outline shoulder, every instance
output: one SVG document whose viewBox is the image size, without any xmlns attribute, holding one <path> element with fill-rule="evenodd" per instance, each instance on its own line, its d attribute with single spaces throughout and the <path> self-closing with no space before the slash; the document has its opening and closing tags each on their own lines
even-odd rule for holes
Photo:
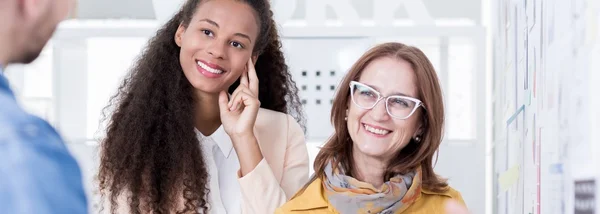
<svg viewBox="0 0 600 214">
<path fill-rule="evenodd" d="M 255 125 L 255 129 L 254 132 L 257 138 L 262 151 L 266 155 L 265 158 L 270 159 L 270 164 L 275 159 L 283 157 L 280 155 L 285 154 L 289 151 L 299 152 L 307 150 L 290 149 L 300 146 L 305 146 L 305 138 L 303 130 L 293 117 L 287 114 L 266 109 L 261 108 L 258 113 Z"/>
<path fill-rule="evenodd" d="M 442 192 L 436 192 L 424 189 L 421 190 L 422 194 L 425 198 L 437 198 L 446 199 L 446 198 L 450 199 L 463 200 L 462 197 L 461 193 L 450 186 L 448 186 L 446 190 Z"/>
<path fill-rule="evenodd" d="M 450 186 L 446 192 L 446 196 L 447 194 L 450 198 L 463 200 L 462 197 L 461 193 L 453 188 L 451 187 Z"/>
<path fill-rule="evenodd" d="M 38 117 L 27 113 L 13 100 L 0 93 L 0 100 L 3 106 L 0 109 L 0 128 L 0 152 L 4 153 L 0 158 L 5 162 L 12 162 L 16 163 L 27 162 L 29 163 L 38 161 L 43 162 L 49 161 L 51 163 L 58 161 L 74 162 L 68 150 L 60 136 L 56 131 L 49 123 Z M 36 167 L 34 163 L 31 167 Z"/>
<path fill-rule="evenodd" d="M 2 103 L 2 108 L 0 108 L 0 128 L 0 144 L 22 144 L 22 146 L 36 146 L 54 148 L 64 148 L 64 144 L 58 134 L 52 126 L 42 119 L 36 116 L 30 114 L 24 111 L 12 97 L 8 97 L 6 94 L 0 93 L 0 103 Z"/>
<path fill-rule="evenodd" d="M 256 120 L 255 127 L 259 133 L 268 133 L 269 135 L 278 134 L 282 134 L 286 136 L 290 134 L 294 134 L 303 133 L 302 129 L 298 123 L 291 115 L 267 109 L 260 108 Z"/>
<path fill-rule="evenodd" d="M 287 114 L 284 113 L 271 110 L 270 109 L 260 108 L 258 112 L 257 121 L 257 123 L 266 124 L 268 124 L 268 122 L 280 122 L 285 121 Z"/>
<path fill-rule="evenodd" d="M 460 192 L 449 186 L 446 190 L 442 192 L 435 192 L 423 189 L 421 196 L 412 207 L 413 209 L 418 210 L 425 210 L 436 211 L 444 210 L 446 203 L 450 200 L 454 200 L 458 202 L 463 205 L 465 205 L 462 196 Z"/>
<path fill-rule="evenodd" d="M 0 186 L 8 184 L 7 193 L 16 199 L 28 202 L 21 205 L 32 206 L 39 210 L 46 208 L 65 211 L 67 213 L 80 213 L 86 209 L 86 201 L 82 183 L 81 173 L 78 164 L 69 151 L 56 131 L 45 121 L 38 117 L 27 113 L 17 104 L 15 100 L 0 93 L 0 102 L 2 106 L 0 110 L 0 171 L 9 172 L 10 176 L 0 182 Z M 20 209 L 20 206 L 6 209 Z"/>
<path fill-rule="evenodd" d="M 462 201 L 462 197 L 459 191 L 456 190 L 450 186 L 448 186 L 446 190 L 442 192 L 435 192 L 424 189 L 422 189 L 422 193 L 425 195 L 432 196 L 436 196 L 449 198 L 456 199 L 461 199 Z"/>
<path fill-rule="evenodd" d="M 288 202 L 283 205 L 278 209 L 279 213 L 285 213 L 297 211 L 311 210 L 320 209 L 326 209 L 330 206 L 327 200 L 323 195 L 324 192 L 321 179 L 317 178 L 310 181 L 306 186 L 297 192 Z"/>
<path fill-rule="evenodd" d="M 288 121 L 288 117 L 292 118 L 291 117 L 290 115 L 284 113 L 271 110 L 262 108 L 260 108 L 257 117 L 256 125 L 259 126 L 269 126 L 274 127 L 282 124 L 286 124 Z"/>
</svg>

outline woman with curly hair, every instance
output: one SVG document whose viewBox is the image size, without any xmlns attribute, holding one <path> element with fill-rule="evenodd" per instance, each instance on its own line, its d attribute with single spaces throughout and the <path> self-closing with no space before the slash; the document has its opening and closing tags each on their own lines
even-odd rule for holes
<svg viewBox="0 0 600 214">
<path fill-rule="evenodd" d="M 296 87 L 284 59 L 278 34 L 268 0 L 188 0 L 177 14 L 160 29 L 144 50 L 107 108 L 112 110 L 107 127 L 106 138 L 101 141 L 101 161 L 98 175 L 100 192 L 108 204 L 110 213 L 272 213 L 308 180 L 308 156 L 301 125 L 303 118 Z"/>
</svg>

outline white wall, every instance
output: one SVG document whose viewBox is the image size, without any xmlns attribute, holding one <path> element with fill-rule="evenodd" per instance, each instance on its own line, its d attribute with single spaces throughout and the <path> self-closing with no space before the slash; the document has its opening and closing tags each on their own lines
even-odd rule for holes
<svg viewBox="0 0 600 214">
<path fill-rule="evenodd" d="M 154 19 L 155 17 L 151 0 L 78 0 L 78 9 L 76 17 L 83 19 Z M 434 17 L 450 19 L 463 18 L 479 21 L 481 18 L 481 0 L 455 0 L 451 1 L 443 0 L 423 0 L 430 12 Z M 359 16 L 365 18 L 372 17 L 373 13 L 372 9 L 374 0 L 340 0 L 343 2 L 348 2 L 357 8 Z M 297 4 L 297 8 L 293 13 L 293 18 L 297 19 L 301 19 L 305 18 L 307 1 L 327 1 L 325 0 L 271 0 L 272 4 L 283 2 L 286 4 Z M 398 18 L 406 18 L 408 13 L 402 8 L 398 8 L 396 14 Z M 334 17 L 334 13 L 328 9 L 328 17 Z M 179 0 L 170 0 L 174 2 Z"/>
</svg>

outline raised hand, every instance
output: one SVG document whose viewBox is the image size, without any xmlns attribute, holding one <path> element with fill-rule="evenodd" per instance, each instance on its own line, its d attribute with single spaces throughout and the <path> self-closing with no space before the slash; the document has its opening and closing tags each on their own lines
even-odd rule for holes
<svg viewBox="0 0 600 214">
<path fill-rule="evenodd" d="M 242 74 L 239 85 L 233 93 L 228 102 L 227 91 L 221 91 L 219 97 L 220 117 L 225 130 L 232 139 L 254 138 L 253 130 L 260 105 L 258 98 L 259 81 L 252 60 L 250 59 L 247 64 L 247 71 Z"/>
</svg>

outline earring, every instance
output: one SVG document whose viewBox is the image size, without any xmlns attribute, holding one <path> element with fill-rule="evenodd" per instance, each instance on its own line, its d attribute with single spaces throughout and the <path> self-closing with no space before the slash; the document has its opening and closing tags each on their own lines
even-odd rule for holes
<svg viewBox="0 0 600 214">
<path fill-rule="evenodd" d="M 347 108 L 346 111 L 346 117 L 344 119 L 346 122 L 348 118 L 348 112 L 349 112 Z"/>
<path fill-rule="evenodd" d="M 421 140 L 422 140 L 420 136 L 417 136 L 413 139 L 417 142 L 421 142 Z"/>
</svg>

